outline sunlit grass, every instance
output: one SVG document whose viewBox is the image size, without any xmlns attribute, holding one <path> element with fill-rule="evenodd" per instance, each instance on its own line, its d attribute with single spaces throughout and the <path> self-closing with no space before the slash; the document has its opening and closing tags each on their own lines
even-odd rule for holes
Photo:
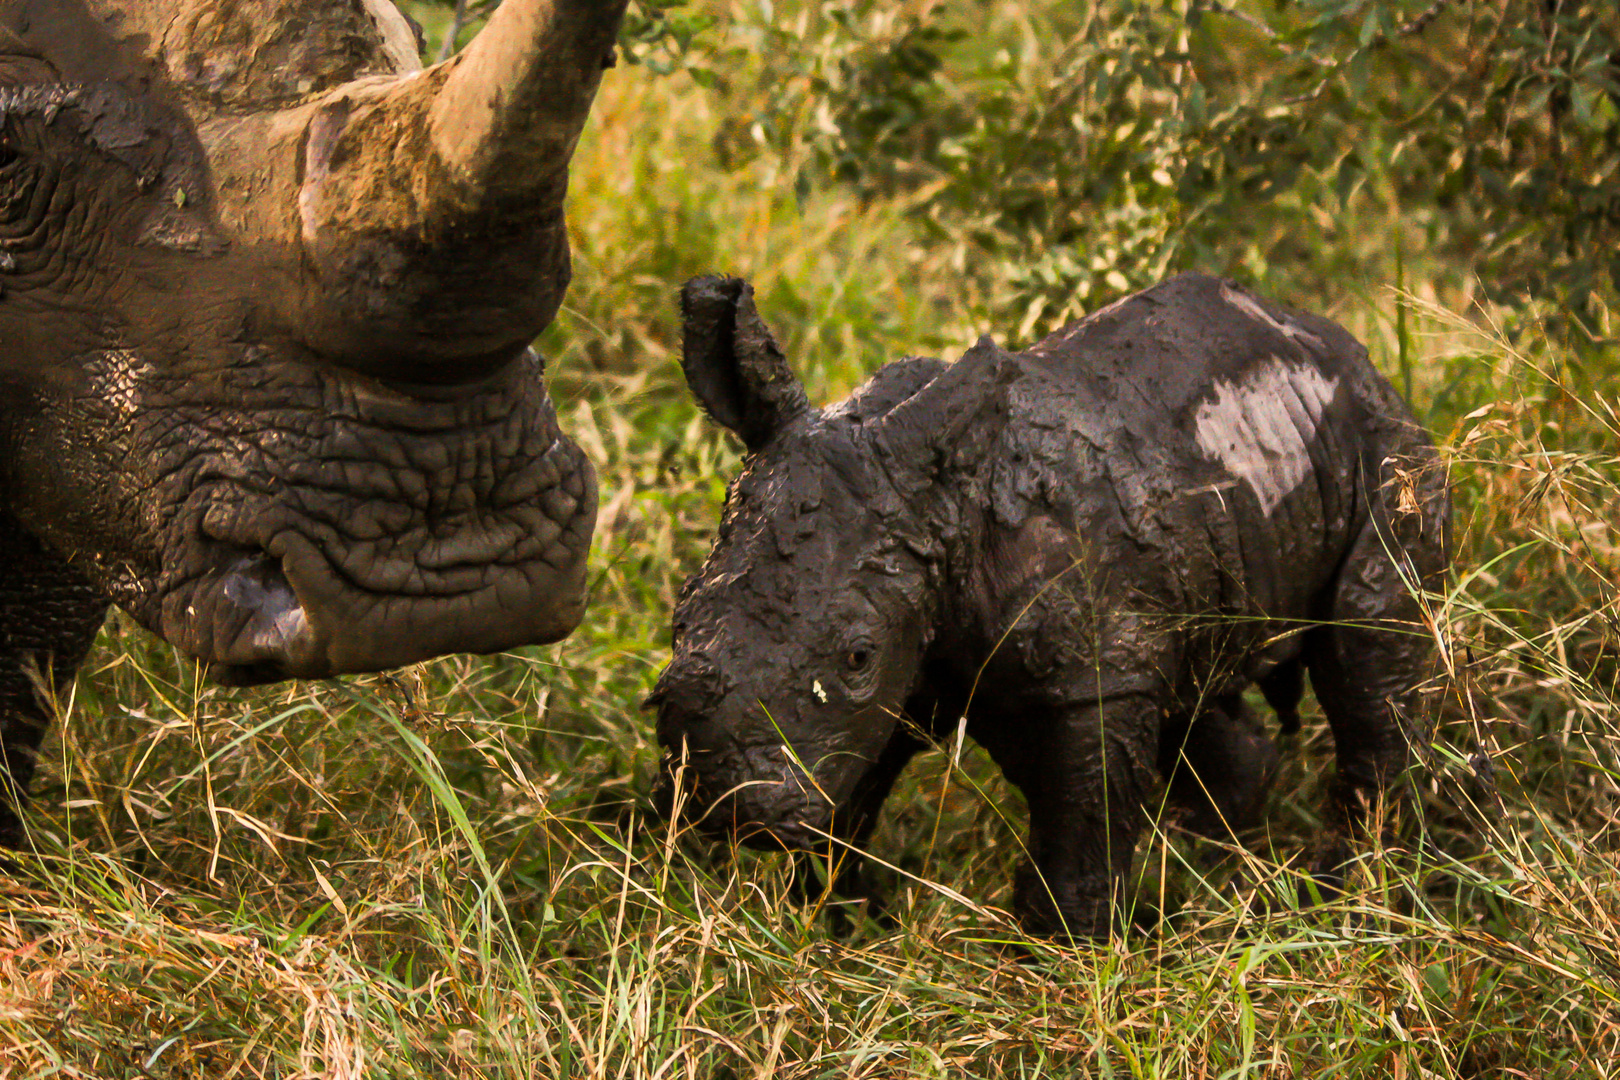
<svg viewBox="0 0 1620 1080">
<path fill-rule="evenodd" d="M 391 675 L 236 691 L 213 687 L 170 648 L 115 618 L 60 709 L 19 875 L 0 878 L 0 1076 L 125 1077 L 1200 1077 L 1603 1077 L 1620 1057 L 1620 721 L 1616 431 L 1613 353 L 1576 360 L 1492 329 L 1463 275 L 1447 265 L 1404 265 L 1413 308 L 1396 319 L 1395 275 L 1289 300 L 1345 321 L 1392 376 L 1409 368 L 1420 412 L 1448 446 L 1457 500 L 1457 570 L 1435 609 L 1448 646 L 1436 750 L 1414 771 L 1399 819 L 1330 903 L 1299 910 L 1299 873 L 1316 835 L 1332 740 L 1314 715 L 1290 748 L 1264 828 L 1238 850 L 1159 831 L 1141 849 L 1132 935 L 1080 948 L 1024 939 L 1004 910 L 1020 849 L 1021 801 L 972 747 L 925 754 L 891 799 L 873 844 L 895 925 L 862 920 L 841 940 L 814 911 L 790 903 L 786 861 L 677 836 L 649 813 L 657 750 L 640 701 L 665 658 L 674 590 L 702 559 L 737 452 L 680 392 L 674 293 L 686 275 L 717 270 L 746 274 L 817 401 L 843 394 L 889 357 L 962 348 L 985 329 L 989 300 L 960 282 L 948 249 L 929 245 L 900 202 L 864 201 L 836 188 L 797 198 L 768 159 L 724 171 L 711 148 L 723 102 L 687 81 L 629 69 L 611 74 L 572 185 L 577 278 L 562 318 L 543 340 L 561 416 L 601 473 L 603 515 L 592 560 L 592 611 L 582 631 L 561 645 L 495 658 L 451 657 Z M 1359 267 L 1397 222 L 1336 222 Z M 1279 266 L 1267 288 L 1300 288 Z"/>
</svg>

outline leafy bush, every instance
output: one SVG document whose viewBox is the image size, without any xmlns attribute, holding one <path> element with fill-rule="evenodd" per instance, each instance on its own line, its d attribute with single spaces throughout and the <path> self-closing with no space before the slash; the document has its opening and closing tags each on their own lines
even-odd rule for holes
<svg viewBox="0 0 1620 1080">
<path fill-rule="evenodd" d="M 730 118 L 726 144 L 797 160 L 801 190 L 831 182 L 851 184 L 868 197 L 908 196 L 936 242 L 956 246 L 961 263 L 999 282 L 1001 311 L 1018 310 L 1026 334 L 1185 266 L 1284 277 L 1307 289 L 1346 273 L 1365 276 L 1379 255 L 1345 266 L 1337 250 L 1339 221 L 1382 218 L 1382 249 L 1434 250 L 1486 284 L 1486 296 L 1519 304 L 1533 297 L 1557 303 L 1552 327 L 1601 334 L 1620 280 L 1620 16 L 1603 0 L 1512 0 L 1496 5 L 1400 0 L 1300 0 L 1272 3 L 1032 3 L 835 1 L 786 9 L 744 7 L 732 27 L 732 47 L 763 58 L 756 94 Z M 690 64 L 698 72 L 736 62 L 720 56 Z"/>
<path fill-rule="evenodd" d="M 71 692 L 45 751 L 22 875 L 0 874 L 0 1078 L 9 1077 L 791 1077 L 1365 1077 L 1598 1077 L 1620 1060 L 1620 489 L 1620 352 L 1518 334 L 1470 283 L 1487 258 L 1533 260 L 1558 206 L 1484 206 L 1468 184 L 1436 187 L 1452 156 L 1541 155 L 1554 94 L 1521 80 L 1448 141 L 1431 97 L 1537 70 L 1507 16 L 1547 10 L 1520 3 L 1428 9 L 1324 0 L 1245 7 L 1246 18 L 1147 4 L 849 2 L 725 5 L 641 9 L 604 90 L 574 166 L 570 223 L 578 271 L 561 319 L 543 340 L 562 420 L 597 465 L 603 492 L 588 622 L 569 641 L 498 658 L 448 657 L 392 675 L 236 690 L 206 685 L 194 663 L 115 617 Z M 985 330 L 1023 335 L 1174 265 L 1232 269 L 1338 318 L 1411 383 L 1419 413 L 1447 447 L 1458 505 L 1456 574 L 1433 608 L 1449 668 L 1436 749 L 1409 777 L 1417 817 L 1357 868 L 1343 897 L 1297 911 L 1298 859 L 1316 837 L 1332 748 L 1325 720 L 1310 708 L 1267 812 L 1267 832 L 1226 848 L 1160 829 L 1143 846 L 1137 908 L 1155 928 L 1093 948 L 1025 941 L 1001 910 L 1019 850 L 1020 801 L 973 748 L 924 754 L 893 795 L 874 843 L 899 923 L 834 939 L 817 912 L 791 903 L 784 859 L 696 843 L 647 815 L 658 750 L 638 704 L 664 660 L 674 590 L 703 557 L 737 453 L 679 388 L 673 294 L 684 275 L 721 268 L 748 275 L 817 401 L 837 395 L 907 350 L 959 348 Z M 1563 161 L 1611 154 L 1612 114 L 1588 74 L 1613 23 L 1595 3 L 1527 24 L 1535 34 L 1579 16 L 1595 28 L 1568 45 L 1569 90 Z M 422 4 L 431 50 L 454 19 L 450 4 Z M 1523 325 L 1557 309 L 1531 295 Z M 1508 171 L 1502 182 L 1526 192 L 1535 171 Z M 1521 245 L 1485 249 L 1488 227 Z M 1597 316 L 1613 291 L 1594 277 Z"/>
</svg>

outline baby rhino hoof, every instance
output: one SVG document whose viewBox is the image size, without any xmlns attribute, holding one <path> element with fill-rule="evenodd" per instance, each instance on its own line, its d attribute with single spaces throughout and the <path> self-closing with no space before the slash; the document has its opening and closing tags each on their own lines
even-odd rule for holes
<svg viewBox="0 0 1620 1080">
<path fill-rule="evenodd" d="M 1053 938 L 1062 941 L 1106 940 L 1119 925 L 1117 906 L 1108 894 L 1083 893 L 1075 887 L 1047 879 L 1032 864 L 1026 863 L 1017 870 L 1014 883 L 1013 909 L 1025 931 L 1032 936 Z"/>
</svg>

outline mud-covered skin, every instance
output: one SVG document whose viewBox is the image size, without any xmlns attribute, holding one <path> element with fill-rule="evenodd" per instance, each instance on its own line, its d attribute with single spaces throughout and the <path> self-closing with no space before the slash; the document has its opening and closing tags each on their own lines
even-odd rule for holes
<svg viewBox="0 0 1620 1080">
<path fill-rule="evenodd" d="M 109 601 L 234 684 L 382 669 L 456 651 L 485 652 L 557 640 L 579 624 L 596 497 L 592 467 L 560 429 L 530 342 L 552 320 L 570 279 L 563 206 L 569 159 L 614 43 L 624 0 L 506 0 L 479 37 L 452 61 L 422 70 L 410 24 L 385 0 L 0 0 L 0 844 L 17 840 L 12 803 L 25 784 L 48 709 L 37 688 L 68 684 Z"/>
<path fill-rule="evenodd" d="M 1259 809 L 1277 752 L 1240 697 L 1256 680 L 1288 728 L 1307 672 L 1336 737 L 1339 815 L 1399 774 L 1421 729 L 1418 692 L 1434 653 L 1415 591 L 1435 586 L 1446 565 L 1449 503 L 1434 449 L 1360 346 L 1336 324 L 1271 307 L 1233 284 L 1188 274 L 1113 305 L 1015 355 L 984 341 L 952 365 L 913 359 L 889 365 L 843 405 L 811 410 L 738 280 L 698 279 L 685 290 L 687 378 L 710 414 L 742 434 L 752 454 L 730 490 L 715 551 L 682 592 L 674 618 L 674 656 L 654 691 L 661 741 L 695 790 L 690 813 L 753 844 L 827 849 L 826 833 L 859 844 L 921 734 L 948 735 L 960 718 L 1029 800 L 1031 858 L 1015 882 L 1015 906 L 1032 930 L 1104 935 L 1148 807 L 1161 781 L 1195 828 L 1224 831 Z"/>
</svg>

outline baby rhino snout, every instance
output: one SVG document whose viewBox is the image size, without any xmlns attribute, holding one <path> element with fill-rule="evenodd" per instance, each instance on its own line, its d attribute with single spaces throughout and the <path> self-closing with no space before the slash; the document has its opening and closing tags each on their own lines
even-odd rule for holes
<svg viewBox="0 0 1620 1080">
<path fill-rule="evenodd" d="M 697 651 L 681 651 L 661 676 L 643 707 L 657 709 L 657 737 L 664 751 L 662 774 L 654 794 L 656 809 L 667 819 L 674 817 L 679 803 L 680 818 L 712 832 L 725 832 L 734 818 L 749 816 L 734 809 L 714 814 L 717 800 L 724 802 L 727 791 L 748 778 L 738 773 L 741 760 L 734 716 L 728 716 L 725 710 L 732 684 L 711 658 Z"/>
<path fill-rule="evenodd" d="M 642 707 L 657 710 L 657 734 L 661 746 L 677 763 L 684 755 L 694 759 L 719 753 L 728 741 L 722 726 L 716 719 L 726 695 L 726 681 L 722 673 L 709 657 L 701 653 L 689 653 L 678 656 L 665 670 Z"/>
</svg>

